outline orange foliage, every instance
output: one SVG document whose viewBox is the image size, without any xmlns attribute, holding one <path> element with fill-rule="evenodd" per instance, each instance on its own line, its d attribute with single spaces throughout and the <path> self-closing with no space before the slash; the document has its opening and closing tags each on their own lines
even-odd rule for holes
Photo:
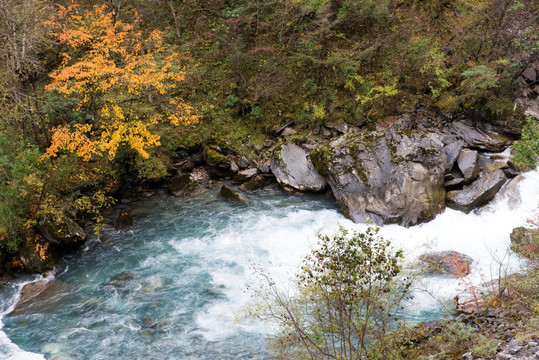
<svg viewBox="0 0 539 360">
<path fill-rule="evenodd" d="M 113 14 L 105 6 L 95 6 L 88 12 L 82 12 L 74 1 L 68 7 L 59 6 L 56 19 L 47 23 L 52 29 L 51 34 L 72 53 L 72 57 L 64 52 L 61 66 L 49 76 L 54 80 L 45 88 L 68 98 L 78 99 L 76 110 L 88 112 L 92 118 L 90 122 L 73 126 L 62 125 L 54 129 L 51 144 L 44 157 L 54 157 L 62 150 L 74 152 L 87 161 L 95 155 L 113 159 L 121 145 L 127 145 L 145 158 L 149 156 L 147 149 L 160 145 L 160 137 L 149 129 L 158 122 L 168 122 L 176 126 L 189 124 L 198 121 L 198 116 L 192 107 L 180 98 L 167 95 L 184 80 L 186 74 L 184 66 L 179 66 L 182 60 L 179 52 L 167 53 L 161 32 L 153 31 L 146 39 L 138 28 L 139 16 L 134 12 L 134 24 L 115 21 Z"/>
</svg>

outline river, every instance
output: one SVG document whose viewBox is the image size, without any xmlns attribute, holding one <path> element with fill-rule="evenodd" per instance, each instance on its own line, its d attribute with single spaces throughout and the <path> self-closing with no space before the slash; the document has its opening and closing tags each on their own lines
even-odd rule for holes
<svg viewBox="0 0 539 360">
<path fill-rule="evenodd" d="M 12 314 L 23 285 L 42 277 L 22 277 L 0 291 L 0 359 L 267 359 L 266 337 L 272 330 L 267 324 L 238 319 L 242 309 L 253 301 L 246 286 L 255 280 L 250 267 L 254 264 L 266 268 L 276 281 L 284 286 L 297 270 L 302 258 L 315 242 L 317 232 L 332 234 L 340 226 L 352 229 L 363 229 L 366 225 L 354 224 L 342 216 L 334 199 L 324 195 L 289 196 L 275 186 L 251 194 L 242 194 L 248 205 L 230 204 L 220 199 L 216 189 L 192 200 L 159 195 L 128 205 L 135 215 L 135 225 L 129 230 L 106 229 L 101 238 L 93 237 L 80 251 L 66 257 L 50 280 L 60 284 L 54 296 Z M 383 227 L 380 232 L 397 247 L 404 249 L 409 262 L 413 263 L 422 252 L 434 250 L 455 250 L 471 256 L 475 261 L 471 279 L 477 283 L 497 273 L 500 261 L 513 272 L 522 265 L 515 257 L 508 257 L 509 235 L 513 228 L 525 224 L 526 219 L 535 216 L 539 202 L 539 174 L 528 172 L 519 186 L 522 203 L 510 207 L 511 201 L 499 194 L 489 206 L 468 215 L 449 209 L 429 223 L 409 228 L 392 225 Z M 457 279 L 446 276 L 425 276 L 422 280 L 413 300 L 407 307 L 405 317 L 412 322 L 435 319 L 445 315 L 443 304 L 455 296 L 460 286 Z"/>
</svg>

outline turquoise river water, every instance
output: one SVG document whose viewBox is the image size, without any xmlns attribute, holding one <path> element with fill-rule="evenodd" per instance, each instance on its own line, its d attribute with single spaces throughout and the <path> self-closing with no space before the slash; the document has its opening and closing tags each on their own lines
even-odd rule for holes
<svg viewBox="0 0 539 360">
<path fill-rule="evenodd" d="M 192 200 L 159 195 L 129 205 L 135 217 L 135 225 L 127 231 L 105 230 L 101 239 L 93 238 L 79 251 L 67 257 L 49 280 L 56 282 L 53 295 L 20 311 L 12 312 L 23 285 L 41 278 L 37 276 L 21 278 L 0 290 L 0 359 L 260 359 L 269 359 L 265 337 L 274 330 L 266 324 L 238 319 L 242 309 L 253 302 L 246 285 L 253 282 L 252 264 L 263 266 L 284 287 L 316 239 L 316 232 L 332 233 L 340 226 L 361 230 L 366 225 L 354 224 L 342 216 L 334 200 L 324 195 L 289 196 L 274 186 L 252 194 L 241 194 L 248 201 L 246 206 L 230 204 L 220 199 L 216 189 Z M 381 233 L 396 246 L 404 249 L 410 262 L 425 250 L 456 250 L 472 256 L 477 264 L 471 276 L 476 282 L 496 271 L 498 257 L 513 271 L 521 265 L 519 259 L 506 259 L 510 231 L 535 214 L 539 200 L 539 175 L 529 172 L 511 197 L 522 194 L 520 201 L 500 194 L 492 204 L 478 212 L 466 215 L 449 209 L 429 223 L 407 229 L 399 226 L 384 226 Z M 444 315 L 441 303 L 452 298 L 459 290 L 458 280 L 450 277 L 435 276 L 423 278 L 416 295 L 407 308 L 405 316 L 412 321 L 430 320 Z"/>
</svg>

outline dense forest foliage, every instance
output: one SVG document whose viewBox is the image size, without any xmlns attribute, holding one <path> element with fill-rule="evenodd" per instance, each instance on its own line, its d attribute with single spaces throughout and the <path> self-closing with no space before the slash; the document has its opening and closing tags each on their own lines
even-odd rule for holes
<svg viewBox="0 0 539 360">
<path fill-rule="evenodd" d="M 172 161 L 184 152 L 210 144 L 233 147 L 250 157 L 259 156 L 255 150 L 273 127 L 292 122 L 306 132 L 328 121 L 371 127 L 390 122 L 397 114 L 416 109 L 429 109 L 448 119 L 463 112 L 472 118 L 506 125 L 513 136 L 525 117 L 513 101 L 519 88 L 520 75 L 539 54 L 539 2 L 531 0 L 170 0 L 94 1 L 0 0 L 0 82 L 0 251 L 3 258 L 22 249 L 38 250 L 34 228 L 46 214 L 67 213 L 77 221 L 99 217 L 99 209 L 109 206 L 128 185 L 157 183 L 166 177 Z"/>
</svg>

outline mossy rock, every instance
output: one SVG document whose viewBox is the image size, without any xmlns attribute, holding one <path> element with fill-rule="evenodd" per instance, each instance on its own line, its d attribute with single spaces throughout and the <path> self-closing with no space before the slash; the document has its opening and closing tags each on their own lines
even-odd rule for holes
<svg viewBox="0 0 539 360">
<path fill-rule="evenodd" d="M 521 227 L 516 227 L 510 235 L 511 244 L 510 246 L 513 251 L 518 254 L 526 258 L 533 259 L 539 259 L 539 229 L 532 229 Z"/>
<path fill-rule="evenodd" d="M 425 133 L 410 129 L 407 118 L 403 118 L 382 131 L 367 132 L 359 134 L 345 134 L 325 144 L 321 144 L 311 152 L 310 159 L 317 171 L 324 176 L 330 185 L 344 215 L 356 222 L 371 221 L 379 225 L 393 223 L 410 226 L 432 219 L 445 208 L 445 199 L 444 176 L 446 165 L 446 159 L 436 133 Z"/>
<path fill-rule="evenodd" d="M 58 248 L 68 250 L 77 248 L 86 241 L 87 236 L 83 229 L 73 220 L 69 218 L 63 213 L 43 213 L 38 216 L 38 231 L 44 239 Z"/>
<path fill-rule="evenodd" d="M 219 151 L 217 147 L 209 146 L 208 146 L 204 148 L 204 152 L 203 153 L 205 162 L 210 166 L 218 166 L 222 164 L 227 164 L 228 160 L 226 156 Z"/>
<path fill-rule="evenodd" d="M 21 265 L 21 268 L 11 270 L 23 271 L 29 273 L 43 273 L 54 269 L 54 267 L 58 262 L 60 258 L 60 255 L 50 243 L 46 241 L 40 236 L 36 236 L 34 240 L 25 242 L 19 249 L 18 254 L 11 260 Z"/>
</svg>

